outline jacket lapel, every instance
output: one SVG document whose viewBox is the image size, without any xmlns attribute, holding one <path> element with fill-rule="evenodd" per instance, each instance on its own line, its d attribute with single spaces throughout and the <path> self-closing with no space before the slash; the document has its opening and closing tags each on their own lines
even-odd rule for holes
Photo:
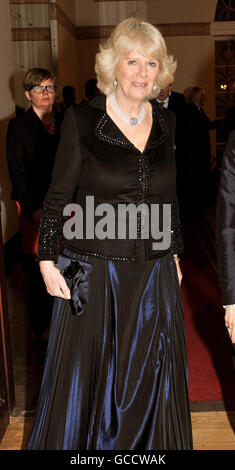
<svg viewBox="0 0 235 470">
<path fill-rule="evenodd" d="M 129 149 L 137 149 L 126 137 L 112 120 L 106 112 L 106 99 L 105 95 L 99 95 L 89 104 L 94 107 L 100 110 L 99 114 L 95 128 L 95 133 L 96 137 L 100 140 L 111 144 L 117 146 Z M 169 134 L 166 123 L 163 116 L 161 108 L 155 100 L 155 102 L 151 102 L 153 110 L 153 122 L 152 127 L 147 144 L 146 145 L 144 153 L 160 144 L 167 138 Z"/>
</svg>

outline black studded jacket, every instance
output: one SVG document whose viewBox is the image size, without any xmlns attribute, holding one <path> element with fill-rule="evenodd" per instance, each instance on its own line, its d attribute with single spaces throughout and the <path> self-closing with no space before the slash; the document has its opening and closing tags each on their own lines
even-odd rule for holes
<svg viewBox="0 0 235 470">
<path fill-rule="evenodd" d="M 175 126 L 175 115 L 167 109 L 163 108 L 156 102 L 152 104 L 153 114 L 153 125 L 145 148 L 142 153 L 125 137 L 106 112 L 106 96 L 100 95 L 90 104 L 74 105 L 66 111 L 62 126 L 61 135 L 52 176 L 52 181 L 44 202 L 43 216 L 41 222 L 38 253 L 38 260 L 57 260 L 61 246 L 79 254 L 98 257 L 109 260 L 136 262 L 156 258 L 170 251 L 180 254 L 183 248 L 179 220 L 175 181 L 176 177 L 174 150 Z M 162 214 L 163 204 L 171 204 L 171 223 L 168 227 L 171 233 L 171 244 L 165 249 L 153 249 L 153 243 L 156 239 L 149 228 L 149 237 L 143 238 L 141 230 L 143 223 L 142 214 L 138 210 L 137 217 L 137 233 L 135 239 L 118 237 L 117 221 L 118 208 L 119 204 L 138 206 L 143 203 L 149 209 L 153 203 L 159 206 L 159 214 Z M 64 208 L 70 203 L 78 204 L 81 209 L 79 214 L 83 218 L 73 217 L 77 212 L 71 213 L 75 238 L 67 237 L 67 232 L 63 231 L 69 214 L 63 215 Z M 115 221 L 115 236 L 96 236 L 95 222 L 105 223 L 104 214 L 109 215 L 109 219 Z M 113 211 L 100 214 L 96 213 L 96 208 L 101 204 L 110 204 Z M 87 195 L 94 206 L 95 219 L 92 221 L 91 212 L 87 217 Z M 164 216 L 159 215 L 161 226 Z"/>
</svg>

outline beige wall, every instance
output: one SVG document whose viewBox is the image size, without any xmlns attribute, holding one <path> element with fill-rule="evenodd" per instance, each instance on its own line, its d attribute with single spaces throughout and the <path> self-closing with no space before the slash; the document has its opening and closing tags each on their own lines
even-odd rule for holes
<svg viewBox="0 0 235 470">
<path fill-rule="evenodd" d="M 48 4 L 11 4 L 10 7 L 11 17 L 11 21 L 12 27 L 28 27 L 32 25 L 34 27 L 49 27 L 49 11 Z"/>
<path fill-rule="evenodd" d="M 79 64 L 81 64 L 78 51 L 78 42 L 61 24 L 57 22 L 58 48 L 58 60 L 57 69 L 59 84 L 59 99 L 61 99 L 61 93 L 63 86 L 67 85 L 71 85 L 76 88 L 76 92 L 77 100 L 80 96 L 79 77 Z"/>
<path fill-rule="evenodd" d="M 146 0 L 147 8 L 147 19 L 157 24 L 162 23 L 169 23 L 196 22 L 210 22 L 214 20 L 215 10 L 217 4 L 217 0 Z"/>
<path fill-rule="evenodd" d="M 157 24 L 161 23 L 182 22 L 209 22 L 214 20 L 215 9 L 217 4 L 217 0 L 152 0 L 104 2 L 95 2 L 92 0 L 76 0 L 75 4 L 76 8 L 76 24 L 81 26 L 88 25 L 103 25 L 114 24 L 130 16 L 137 16 L 148 20 Z"/>
<path fill-rule="evenodd" d="M 12 75 L 13 77 L 13 64 L 11 44 L 10 4 L 9 0 L 1 0 L 0 5 L 0 81 L 1 85 L 0 90 L 0 99 L 1 103 L 0 112 L 0 133 L 1 137 L 0 142 L 0 157 L 1 161 L 0 166 L 0 183 L 1 205 L 1 211 L 3 235 L 4 242 L 10 239 L 17 230 L 18 226 L 16 210 L 16 206 L 10 199 L 11 185 L 9 179 L 6 161 L 5 144 L 5 139 L 7 127 L 10 118 L 14 112 L 14 103 L 12 90 L 13 86 Z"/>
<path fill-rule="evenodd" d="M 89 39 L 91 40 L 81 40 L 77 41 L 77 53 L 78 57 L 79 77 L 79 100 L 84 96 L 84 88 L 86 80 L 91 78 L 95 78 L 94 63 L 95 65 L 95 55 L 98 50 L 99 40 L 93 39 L 95 40 Z"/>
<path fill-rule="evenodd" d="M 81 26 L 108 25 L 114 25 L 118 22 L 130 16 L 146 17 L 147 10 L 146 5 L 146 0 L 140 1 L 100 2 L 95 2 L 92 0 L 76 0 L 76 19 L 77 25 Z"/>
<path fill-rule="evenodd" d="M 66 15 L 75 23 L 76 23 L 76 6 L 75 6 L 78 0 L 56 0 L 57 5 L 61 8 Z M 86 4 L 86 0 L 83 0 L 83 4 Z"/>
<path fill-rule="evenodd" d="M 167 47 L 169 52 L 173 54 L 177 60 L 177 68 L 175 77 L 174 88 L 176 91 L 183 92 L 188 88 L 194 86 L 204 86 L 208 92 L 207 106 L 211 109 L 213 108 L 214 94 L 214 50 L 213 41 L 210 36 L 189 36 L 187 37 L 170 37 L 166 38 Z"/>
</svg>

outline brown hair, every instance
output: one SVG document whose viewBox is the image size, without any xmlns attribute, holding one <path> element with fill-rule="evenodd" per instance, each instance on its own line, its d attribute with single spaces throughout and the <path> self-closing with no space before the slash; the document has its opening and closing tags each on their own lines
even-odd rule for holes
<svg viewBox="0 0 235 470">
<path fill-rule="evenodd" d="M 30 91 L 34 86 L 40 85 L 41 82 L 51 79 L 54 83 L 56 86 L 56 78 L 54 74 L 48 70 L 43 68 L 32 68 L 30 69 L 29 69 L 25 76 L 23 83 L 23 86 L 24 90 Z"/>
</svg>

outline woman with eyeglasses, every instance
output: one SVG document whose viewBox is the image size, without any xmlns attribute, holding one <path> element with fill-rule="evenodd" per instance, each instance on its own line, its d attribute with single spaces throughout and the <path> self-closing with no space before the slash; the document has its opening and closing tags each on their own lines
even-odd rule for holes
<svg viewBox="0 0 235 470">
<path fill-rule="evenodd" d="M 24 257 L 24 266 L 29 294 L 32 332 L 37 338 L 41 338 L 48 328 L 51 312 L 51 298 L 44 287 L 36 260 L 38 232 L 43 201 L 49 185 L 59 138 L 61 116 L 53 108 L 56 95 L 56 78 L 49 70 L 40 68 L 32 68 L 26 73 L 23 84 L 26 98 L 31 104 L 30 108 L 22 115 L 10 120 L 8 127 L 6 144 L 9 173 L 13 188 L 11 198 L 17 202 L 22 240 L 22 249 Z"/>
</svg>

